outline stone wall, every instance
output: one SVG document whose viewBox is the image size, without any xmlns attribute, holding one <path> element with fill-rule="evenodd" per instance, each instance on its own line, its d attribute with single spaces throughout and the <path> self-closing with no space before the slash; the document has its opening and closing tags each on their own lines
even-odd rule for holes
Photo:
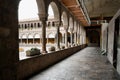
<svg viewBox="0 0 120 80">
<path fill-rule="evenodd" d="M 101 35 L 102 39 L 101 46 L 102 50 L 107 51 L 107 29 L 108 23 L 102 23 L 102 25 L 101 29 L 102 27 L 101 31 L 102 29 L 102 34 Z"/>
<path fill-rule="evenodd" d="M 114 46 L 114 25 L 115 27 L 114 21 L 111 21 L 108 26 L 108 52 L 107 50 L 108 54 L 107 56 L 109 60 L 113 65 L 113 60 Z"/>
<path fill-rule="evenodd" d="M 20 80 L 28 77 L 38 72 L 39 72 L 44 69 L 50 66 L 51 65 L 52 65 L 61 60 L 62 60 L 67 57 L 73 54 L 86 46 L 87 45 L 81 45 L 83 46 L 79 46 L 66 49 L 62 50 L 47 54 L 42 55 L 27 59 L 23 60 L 22 59 L 19 63 L 18 70 L 18 74 L 17 72 L 18 76 L 18 80 L 19 78 Z"/>
<path fill-rule="evenodd" d="M 19 54 L 18 47 L 18 26 L 17 28 L 18 24 L 18 11 L 17 13 L 18 9 L 18 6 L 19 0 L 3 0 L 5 1 L 0 1 L 0 80 L 16 80 L 17 74 L 16 74 L 17 72 L 16 65 L 19 60 L 19 56 L 18 52 Z"/>
<path fill-rule="evenodd" d="M 115 26 L 115 21 L 118 17 L 120 14 L 120 9 L 113 18 L 108 25 L 108 57 L 109 61 L 113 64 L 113 60 L 114 48 L 114 40 Z M 119 26 L 118 25 L 118 27 L 119 27 Z"/>
<path fill-rule="evenodd" d="M 112 19 L 108 25 L 108 35 L 108 39 L 106 45 L 107 43 L 107 56 L 109 60 L 111 63 L 112 65 L 115 61 L 116 62 L 116 68 L 119 74 L 120 74 L 120 47 L 119 44 L 120 46 L 120 21 L 119 22 L 116 23 L 119 24 L 119 25 L 116 26 L 116 24 L 115 22 L 118 18 L 120 20 L 120 17 L 119 18 L 120 14 L 120 10 L 119 10 Z M 117 36 L 117 40 L 115 40 L 115 27 L 117 27 L 119 29 L 118 32 L 119 30 L 119 34 Z M 114 60 L 115 55 L 116 57 L 117 55 L 116 60 Z M 102 37 L 105 38 L 107 37 L 107 36 Z"/>
</svg>

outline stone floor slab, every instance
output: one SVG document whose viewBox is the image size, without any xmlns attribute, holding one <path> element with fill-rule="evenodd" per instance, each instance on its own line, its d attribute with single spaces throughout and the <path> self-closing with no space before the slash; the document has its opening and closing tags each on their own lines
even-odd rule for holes
<svg viewBox="0 0 120 80">
<path fill-rule="evenodd" d="M 84 49 L 71 56 L 64 60 L 56 64 L 45 70 L 34 76 L 29 79 L 30 80 L 120 80 L 120 79 L 117 78 L 117 74 L 115 70 L 111 64 L 109 62 L 106 57 L 106 56 L 101 55 L 100 53 L 100 49 L 97 47 L 88 47 Z"/>
</svg>

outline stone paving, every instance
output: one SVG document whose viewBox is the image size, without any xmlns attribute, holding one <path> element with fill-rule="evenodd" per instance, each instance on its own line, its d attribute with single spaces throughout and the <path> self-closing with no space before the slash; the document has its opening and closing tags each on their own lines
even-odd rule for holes
<svg viewBox="0 0 120 80">
<path fill-rule="evenodd" d="M 109 62 L 106 57 L 100 54 L 100 49 L 96 47 L 88 47 L 80 51 L 66 59 L 56 64 L 45 70 L 34 76 L 29 79 L 30 80 L 120 80 L 120 79 L 117 78 L 117 74 L 115 70 Z"/>
</svg>

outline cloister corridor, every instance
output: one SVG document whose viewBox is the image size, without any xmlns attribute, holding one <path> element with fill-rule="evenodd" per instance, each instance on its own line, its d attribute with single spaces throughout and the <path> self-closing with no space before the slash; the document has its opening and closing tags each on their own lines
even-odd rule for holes
<svg viewBox="0 0 120 80">
<path fill-rule="evenodd" d="M 108 60 L 107 57 L 101 54 L 101 51 L 99 47 L 87 47 L 82 50 L 65 59 L 54 65 L 44 70 L 28 79 L 29 80 L 120 80 L 117 73 L 113 67 Z"/>
</svg>

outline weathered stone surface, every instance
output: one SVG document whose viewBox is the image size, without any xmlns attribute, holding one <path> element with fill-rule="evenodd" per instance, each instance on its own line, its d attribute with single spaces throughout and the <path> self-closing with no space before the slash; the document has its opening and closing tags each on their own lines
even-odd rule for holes
<svg viewBox="0 0 120 80">
<path fill-rule="evenodd" d="M 100 53 L 100 49 L 98 48 L 92 47 L 89 47 L 85 48 L 86 49 L 80 51 L 72 56 L 66 59 L 47 69 L 42 72 L 41 72 L 37 75 L 30 78 L 29 80 L 120 80 L 120 79 L 117 78 L 117 73 L 113 67 L 109 62 L 106 57 L 107 56 L 104 56 L 100 54 L 98 53 Z"/>
<path fill-rule="evenodd" d="M 56 63 L 61 60 L 62 60 L 71 55 L 80 50 L 80 49 L 85 47 L 85 45 L 81 45 L 83 46 L 78 46 L 66 49 L 59 51 L 58 51 L 51 53 L 42 55 L 36 56 L 35 57 L 23 60 L 22 59 L 19 63 L 18 70 L 18 74 L 17 72 L 18 76 L 18 79 L 22 79 L 21 80 L 25 79 L 26 80 L 25 78 L 30 76 L 36 73 L 37 72 L 38 72 L 46 68 L 50 67 L 50 65 L 52 65 Z"/>
</svg>

